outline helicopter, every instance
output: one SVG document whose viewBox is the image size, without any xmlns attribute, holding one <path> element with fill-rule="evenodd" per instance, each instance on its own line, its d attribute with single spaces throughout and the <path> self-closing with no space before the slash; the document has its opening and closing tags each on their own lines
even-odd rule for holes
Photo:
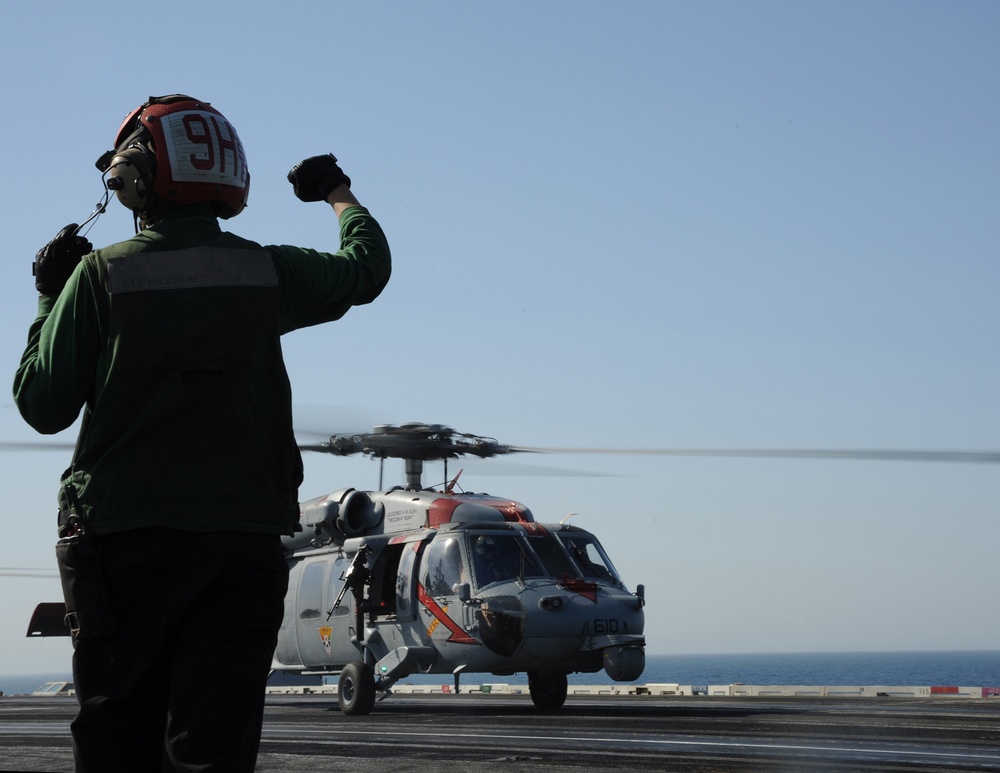
<svg viewBox="0 0 1000 773">
<path fill-rule="evenodd" d="M 300 532 L 282 538 L 290 571 L 283 619 L 271 670 L 304 675 L 338 675 L 338 707 L 347 715 L 369 715 L 378 699 L 387 698 L 397 680 L 416 674 L 450 674 L 459 693 L 461 676 L 472 672 L 505 675 L 526 672 L 531 700 L 541 710 L 557 710 L 567 699 L 569 673 L 605 671 L 613 681 L 634 681 L 645 667 L 644 587 L 628 590 L 596 535 L 569 523 L 538 523 L 527 506 L 507 498 L 457 491 L 457 477 L 447 480 L 447 460 L 468 455 L 484 458 L 525 450 L 435 424 L 378 425 L 372 433 L 331 437 L 329 441 L 299 448 L 342 456 L 360 453 L 379 460 L 404 459 L 406 484 L 375 492 L 346 488 L 300 503 Z M 62 604 L 40 604 L 33 615 L 28 635 L 66 635 Z M 422 484 L 424 462 L 445 461 L 445 484 L 436 489 Z"/>
<path fill-rule="evenodd" d="M 568 523 L 539 524 L 525 505 L 507 498 L 456 491 L 458 475 L 438 490 L 422 486 L 423 463 L 469 455 L 486 458 L 518 450 L 487 438 L 460 434 L 442 425 L 412 423 L 377 427 L 371 434 L 331 438 L 328 443 L 300 446 L 305 450 L 404 459 L 406 483 L 385 491 L 369 492 L 346 488 L 301 504 L 301 533 L 285 539 L 291 570 L 285 613 L 274 658 L 274 669 L 306 673 L 339 673 L 338 702 L 345 715 L 369 714 L 378 698 L 388 697 L 395 681 L 413 674 L 452 674 L 458 692 L 461 674 L 486 672 L 499 675 L 527 672 L 530 697 L 540 710 L 558 709 L 567 697 L 568 673 L 605 671 L 615 682 L 638 679 L 645 665 L 643 625 L 644 590 L 628 591 L 596 536 Z"/>
</svg>

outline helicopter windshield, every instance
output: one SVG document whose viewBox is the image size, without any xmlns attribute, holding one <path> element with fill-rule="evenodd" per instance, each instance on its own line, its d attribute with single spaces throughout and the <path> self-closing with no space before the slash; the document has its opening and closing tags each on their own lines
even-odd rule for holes
<svg viewBox="0 0 1000 773">
<path fill-rule="evenodd" d="M 618 575 L 603 549 L 593 536 L 584 532 L 564 532 L 558 532 L 558 539 L 565 546 L 577 568 L 576 573 L 585 580 L 623 585 Z"/>
<path fill-rule="evenodd" d="M 580 578 L 579 571 L 570 560 L 560 543 L 549 533 L 536 533 L 528 536 L 527 540 L 531 548 L 540 559 L 550 576 L 557 579 L 561 579 L 565 577 L 574 578 Z"/>
<path fill-rule="evenodd" d="M 529 577 L 542 577 L 547 574 L 541 567 L 536 557 L 526 548 L 521 540 L 515 534 L 487 534 L 475 536 L 472 540 L 473 563 L 477 587 L 484 587 L 493 583 Z"/>
</svg>

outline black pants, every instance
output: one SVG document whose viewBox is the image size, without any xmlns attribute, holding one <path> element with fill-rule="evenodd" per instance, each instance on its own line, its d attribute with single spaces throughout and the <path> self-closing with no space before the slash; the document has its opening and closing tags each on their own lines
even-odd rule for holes
<svg viewBox="0 0 1000 773">
<path fill-rule="evenodd" d="M 77 771 L 81 773 L 253 772 L 259 744 L 266 682 L 282 617 L 288 573 L 278 536 L 241 534 L 197 534 L 160 530 L 143 530 L 99 538 L 99 547 L 115 628 L 106 638 L 76 641 L 73 661 L 74 681 L 80 708 L 71 726 Z"/>
</svg>

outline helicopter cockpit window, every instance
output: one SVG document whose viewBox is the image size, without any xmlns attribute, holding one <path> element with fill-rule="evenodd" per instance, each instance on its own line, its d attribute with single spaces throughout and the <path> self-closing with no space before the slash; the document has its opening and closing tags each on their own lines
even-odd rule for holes
<svg viewBox="0 0 1000 773">
<path fill-rule="evenodd" d="M 599 544 L 594 537 L 588 534 L 563 532 L 558 535 L 559 540 L 565 545 L 574 563 L 578 566 L 582 577 L 587 580 L 616 584 L 621 585 L 621 581 L 610 561 Z"/>
<path fill-rule="evenodd" d="M 481 588 L 496 582 L 502 582 L 529 577 L 538 577 L 545 576 L 545 572 L 539 565 L 537 560 L 516 535 L 509 534 L 483 534 L 472 537 L 473 561 L 477 586 Z"/>
<path fill-rule="evenodd" d="M 469 580 L 464 576 L 460 544 L 454 537 L 437 538 L 426 548 L 421 575 L 421 582 L 429 595 L 436 597 L 455 595 L 455 586 Z"/>
<path fill-rule="evenodd" d="M 562 546 L 551 533 L 530 534 L 527 539 L 532 550 L 539 558 L 550 576 L 557 579 L 567 577 L 573 579 L 579 579 L 579 571 L 570 560 Z"/>
</svg>

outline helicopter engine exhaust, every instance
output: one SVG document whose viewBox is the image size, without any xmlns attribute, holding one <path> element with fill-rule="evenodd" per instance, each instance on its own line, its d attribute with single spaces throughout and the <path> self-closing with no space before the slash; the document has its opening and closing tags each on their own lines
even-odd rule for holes
<svg viewBox="0 0 1000 773">
<path fill-rule="evenodd" d="M 336 524 L 338 530 L 347 537 L 353 537 L 361 535 L 367 529 L 381 521 L 381 516 L 376 517 L 375 505 L 368 493 L 357 491 L 350 491 L 340 503 Z"/>
<path fill-rule="evenodd" d="M 302 504 L 301 521 L 304 530 L 295 536 L 282 538 L 287 550 L 300 549 L 310 544 L 316 545 L 358 536 L 377 526 L 384 517 L 384 504 L 373 500 L 370 493 L 347 488 Z"/>
</svg>

